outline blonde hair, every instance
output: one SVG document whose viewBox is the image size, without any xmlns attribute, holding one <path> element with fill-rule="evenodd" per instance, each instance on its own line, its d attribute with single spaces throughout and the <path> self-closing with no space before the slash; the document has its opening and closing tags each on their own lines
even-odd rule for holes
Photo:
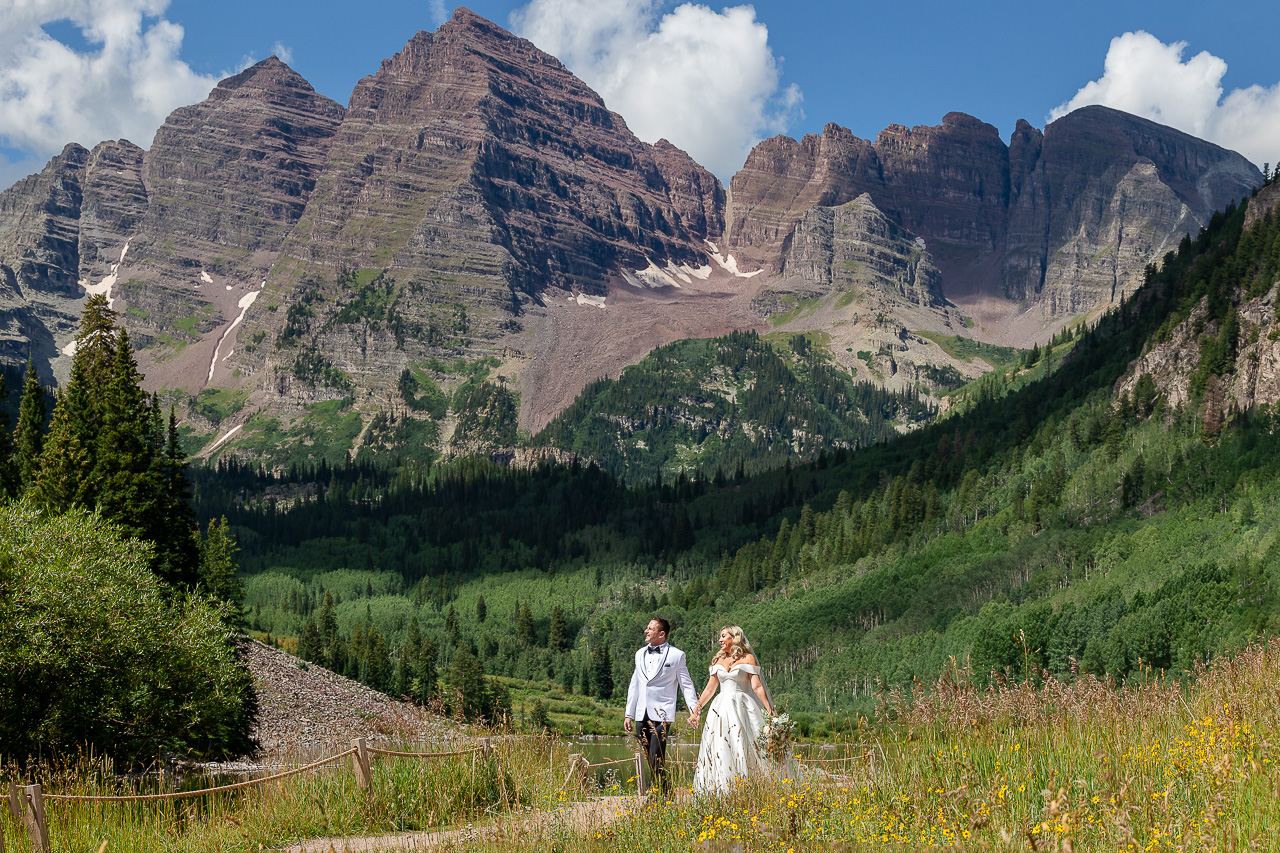
<svg viewBox="0 0 1280 853">
<path fill-rule="evenodd" d="M 740 626 L 722 626 L 721 633 L 728 631 L 733 641 L 727 658 L 732 661 L 737 661 L 749 654 L 754 653 Z M 723 652 L 717 651 L 712 664 L 721 659 Z"/>
</svg>

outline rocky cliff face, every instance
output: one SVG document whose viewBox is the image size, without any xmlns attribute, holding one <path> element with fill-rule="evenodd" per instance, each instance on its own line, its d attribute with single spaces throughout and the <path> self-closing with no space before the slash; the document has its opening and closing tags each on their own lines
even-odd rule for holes
<svg viewBox="0 0 1280 853">
<path fill-rule="evenodd" d="M 46 377 L 59 371 L 86 292 L 108 293 L 137 344 L 148 384 L 237 402 L 190 406 L 192 423 L 225 439 L 255 410 L 280 428 L 307 422 L 305 442 L 324 443 L 343 429 L 354 453 L 378 416 L 399 426 L 425 419 L 431 381 L 445 388 L 489 371 L 499 389 L 487 398 L 511 435 L 518 391 L 520 428 L 538 429 L 598 376 L 613 376 L 662 343 L 749 328 L 821 333 L 836 361 L 890 387 L 904 388 L 981 369 L 946 357 L 926 334 L 969 333 L 958 309 L 988 299 L 1039 305 L 1050 318 L 1089 312 L 1137 286 L 1144 265 L 1262 177 L 1236 154 L 1114 111 L 1089 107 L 1039 130 L 1021 122 L 1007 146 L 990 125 L 954 112 L 937 127 L 889 127 L 870 143 L 833 124 L 798 141 L 780 137 L 759 144 L 727 194 L 716 178 L 668 142 L 647 145 L 556 59 L 463 8 L 435 32 L 419 34 L 356 86 L 346 108 L 316 94 L 304 79 L 273 57 L 219 84 L 205 101 L 173 112 L 146 153 L 126 141 L 68 147 L 42 171 L 0 195 L 0 360 L 21 364 L 32 347 Z M 343 423 L 306 421 L 325 400 L 345 400 Z M 412 435 L 443 447 L 453 429 L 447 418 Z"/>
<path fill-rule="evenodd" d="M 718 239 L 723 227 L 723 188 L 712 175 L 668 142 L 651 146 L 633 137 L 622 119 L 557 60 L 463 8 L 434 33 L 422 32 L 356 87 L 314 192 L 267 279 L 264 298 L 284 305 L 307 293 L 315 315 L 300 328 L 285 315 L 255 312 L 245 320 L 245 333 L 267 341 L 259 351 L 236 356 L 240 371 L 275 377 L 267 384 L 280 400 L 301 404 L 342 389 L 317 389 L 297 368 L 307 349 L 322 356 L 355 386 L 388 391 L 403 366 L 458 352 L 513 357 L 513 371 L 522 368 L 524 351 L 538 348 L 539 331 L 556 323 L 545 311 L 549 290 L 603 300 L 612 284 L 641 270 L 708 266 L 706 241 Z M 354 290 L 377 277 L 396 322 L 355 309 L 364 299 Z M 343 270 L 357 270 L 355 279 L 338 280 Z M 524 389 L 526 403 L 542 389 Z"/>
<path fill-rule="evenodd" d="M 644 269 L 650 262 L 705 263 L 700 241 L 720 235 L 722 191 L 715 178 L 670 144 L 651 147 L 635 138 L 602 100 L 550 55 L 462 8 L 437 31 L 418 33 L 404 49 L 357 85 L 313 201 L 286 252 L 298 258 L 319 256 L 329 267 L 400 268 L 502 281 L 513 289 L 532 294 L 549 285 L 598 293 L 619 268 Z M 477 250 L 489 260 L 478 268 L 457 262 Z"/>
<path fill-rule="evenodd" d="M 68 306 L 80 293 L 77 283 L 79 263 L 79 223 L 83 197 L 83 174 L 91 153 L 79 145 L 70 144 L 38 174 L 24 179 L 0 194 L 0 359 L 11 364 L 24 364 L 29 351 L 36 358 L 46 379 L 50 378 L 48 362 L 57 355 L 57 340 L 70 338 L 77 318 Z"/>
<path fill-rule="evenodd" d="M 1039 304 L 1048 315 L 1084 313 L 1114 301 L 1141 283 L 1143 266 L 1204 224 L 1213 211 L 1245 195 L 1262 181 L 1260 173 L 1239 155 L 1154 123 L 1101 107 L 1086 107 L 1050 124 L 1042 134 L 1021 121 L 1006 147 L 992 127 L 960 113 L 949 113 L 939 127 L 889 127 L 871 144 L 834 125 L 799 142 L 783 137 L 761 142 L 732 182 L 728 246 L 743 256 L 777 270 L 784 267 L 794 230 L 811 208 L 841 205 L 864 193 L 895 222 L 923 238 L 943 274 L 943 291 L 957 299 L 976 294 Z"/>
<path fill-rule="evenodd" d="M 71 340 L 85 291 L 106 293 L 117 310 L 128 310 L 127 321 L 136 341 L 151 348 L 141 359 L 151 371 L 235 316 L 237 289 L 260 285 L 286 235 L 302 213 L 343 109 L 315 93 L 302 78 L 273 57 L 221 83 L 205 102 L 175 111 L 158 132 L 149 153 L 124 140 L 101 143 L 91 152 L 72 144 L 39 175 L 23 180 L 0 197 L 0 257 L 9 292 L 0 297 L 11 339 L 32 341 L 45 377 L 60 370 L 59 354 Z M 8 360 L 26 360 L 25 347 L 14 343 L 0 355 Z M 160 371 L 163 384 L 182 373 Z"/>
<path fill-rule="evenodd" d="M 945 305 L 939 272 L 925 248 L 923 239 L 914 236 L 885 216 L 873 203 L 869 194 L 863 194 L 853 201 L 838 207 L 815 207 L 805 212 L 795 227 L 782 262 L 781 278 L 796 278 L 821 285 L 833 292 L 855 293 L 875 291 L 921 307 L 943 309 Z"/>
</svg>

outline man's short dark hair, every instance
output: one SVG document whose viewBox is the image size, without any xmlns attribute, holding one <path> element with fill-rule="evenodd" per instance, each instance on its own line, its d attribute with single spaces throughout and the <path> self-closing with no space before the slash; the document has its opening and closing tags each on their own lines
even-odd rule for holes
<svg viewBox="0 0 1280 853">
<path fill-rule="evenodd" d="M 664 634 L 669 635 L 670 631 L 670 622 L 665 618 L 658 616 L 654 616 L 651 621 L 657 622 L 660 626 Z"/>
</svg>

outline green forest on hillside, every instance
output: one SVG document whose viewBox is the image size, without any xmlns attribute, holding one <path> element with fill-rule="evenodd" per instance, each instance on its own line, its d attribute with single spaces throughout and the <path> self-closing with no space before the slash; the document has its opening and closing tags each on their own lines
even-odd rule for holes
<svg viewBox="0 0 1280 853">
<path fill-rule="evenodd" d="M 894 393 L 854 377 L 834 364 L 822 336 L 795 334 L 772 342 L 752 332 L 735 332 L 717 339 L 680 341 L 654 350 L 638 364 L 626 369 L 618 380 L 602 379 L 590 385 L 535 438 L 534 445 L 558 447 L 594 460 L 603 468 L 633 482 L 675 476 L 679 471 L 702 469 L 709 476 L 734 472 L 756 473 L 781 466 L 787 459 L 806 461 L 835 448 L 856 448 L 891 439 L 901 430 L 926 422 L 935 412 L 918 392 Z"/>
<path fill-rule="evenodd" d="M 332 596 L 330 640 L 340 639 L 348 658 L 334 665 L 387 688 L 413 683 L 429 670 L 444 692 L 459 653 L 493 675 L 554 683 L 559 691 L 608 697 L 600 683 L 625 684 L 642 625 L 653 612 L 667 616 L 696 663 L 722 623 L 740 623 L 759 646 L 776 693 L 800 713 L 816 714 L 869 710 L 879 687 L 934 676 L 954 658 L 1006 679 L 1086 671 L 1125 679 L 1152 668 L 1178 671 L 1277 627 L 1277 461 L 1280 457 L 1274 409 L 1221 413 L 1211 397 L 1236 366 L 1240 302 L 1270 293 L 1280 271 L 1280 223 L 1273 212 L 1244 233 L 1242 208 L 1231 207 L 1151 268 L 1140 293 L 1067 345 L 1048 347 L 1020 381 L 980 381 L 953 415 L 903 437 L 755 474 L 702 471 L 628 486 L 592 463 L 513 470 L 475 459 L 384 468 L 370 464 L 297 470 L 281 478 L 230 461 L 197 480 L 201 516 L 227 516 L 241 544 L 250 625 L 277 637 L 300 638 Z M 1191 403 L 1171 407 L 1148 376 L 1125 396 L 1112 390 L 1135 358 L 1199 307 L 1204 309 Z M 661 381 L 638 371 L 629 388 L 679 387 L 676 359 L 668 355 L 650 362 Z M 768 363 L 746 336 L 715 351 Z M 592 395 L 614 394 L 624 384 L 596 386 Z"/>
<path fill-rule="evenodd" d="M 103 304 L 91 300 L 71 381 L 52 406 L 30 371 L 7 404 L 0 457 L 0 488 L 16 502 L 15 528 L 38 538 L 39 512 L 75 525 L 84 507 L 99 512 L 104 549 L 121 536 L 139 538 L 161 608 L 213 607 L 213 623 L 243 624 L 304 656 L 386 691 L 445 704 L 468 716 L 520 718 L 609 728 L 644 624 L 654 613 L 668 617 L 698 670 L 720 625 L 741 624 L 757 645 L 776 695 L 798 713 L 803 730 L 821 734 L 872 708 L 882 690 L 935 676 L 956 661 L 986 679 L 1072 678 L 1084 672 L 1124 679 L 1163 669 L 1181 675 L 1203 661 L 1280 627 L 1277 593 L 1280 439 L 1275 405 L 1239 412 L 1222 405 L 1242 347 L 1280 330 L 1242 325 L 1242 303 L 1275 296 L 1280 270 L 1280 217 L 1273 211 L 1245 232 L 1243 208 L 1231 207 L 1148 270 L 1143 289 L 1094 326 L 1063 334 L 962 389 L 948 415 L 901 435 L 894 428 L 932 415 L 919 397 L 880 392 L 831 367 L 819 342 L 800 335 L 769 342 L 749 333 L 664 347 L 614 383 L 598 383 L 543 436 L 577 451 L 571 462 L 518 470 L 481 457 L 374 455 L 296 464 L 277 472 L 228 456 L 209 467 L 188 471 L 173 415 L 141 391 L 128 340 Z M 1197 349 L 1189 403 L 1172 406 L 1151 375 L 1115 391 L 1134 360 L 1193 318 Z M 499 413 L 467 428 L 481 432 L 511 421 L 510 393 L 484 382 L 485 365 L 475 364 L 472 379 L 452 394 L 477 397 L 471 410 Z M 0 554 L 0 619 L 35 618 L 8 581 L 30 555 Z M 437 414 L 443 403 L 425 368 L 401 378 L 408 397 Z M 247 714 L 225 716 L 213 731 L 189 732 L 220 750 L 242 739 Z M 612 430 L 624 420 L 644 439 L 630 447 Z M 746 422 L 776 426 L 768 443 L 751 438 Z M 0 710 L 15 721 L 30 714 L 11 702 Z M 218 611 L 221 599 L 240 600 L 243 611 Z M 133 749 L 175 736 L 158 730 Z M 207 664 L 225 668 L 229 646 Z"/>
</svg>

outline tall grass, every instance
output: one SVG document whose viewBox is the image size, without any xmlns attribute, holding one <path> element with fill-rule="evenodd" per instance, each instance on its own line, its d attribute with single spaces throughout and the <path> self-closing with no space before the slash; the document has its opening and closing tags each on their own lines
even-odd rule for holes
<svg viewBox="0 0 1280 853">
<path fill-rule="evenodd" d="M 497 738 L 487 760 L 482 753 L 438 759 L 372 757 L 372 788 L 368 795 L 358 789 L 350 758 L 345 758 L 327 768 L 235 791 L 179 800 L 126 803 L 45 802 L 53 851 L 98 851 L 104 841 L 112 853 L 259 850 L 309 838 L 434 829 L 486 821 L 498 815 L 541 810 L 561 800 L 560 788 L 567 766 L 567 747 L 548 738 Z M 108 760 L 83 759 L 66 768 L 40 771 L 36 779 L 48 793 L 103 795 L 142 793 L 135 785 L 114 774 Z M 0 823 L 11 850 L 30 850 L 26 834 L 3 809 Z M 391 748 L 400 751 L 449 751 L 458 746 L 412 744 Z"/>
<path fill-rule="evenodd" d="M 520 848 L 596 851 L 969 849 L 1063 851 L 1280 851 L 1280 756 L 1280 640 L 1270 640 L 1197 670 L 1189 684 L 1150 671 L 1120 686 L 1085 675 L 1068 682 L 1048 678 L 980 687 L 965 669 L 954 667 L 929 686 L 887 695 L 874 719 L 864 719 L 850 742 L 836 749 L 845 762 L 812 765 L 792 778 L 751 781 L 723 798 L 694 798 L 686 793 L 636 809 L 614 800 L 584 823 L 567 819 L 532 820 L 520 830 Z M 378 759 L 372 797 L 366 802 L 347 766 L 232 794 L 162 805 L 50 805 L 50 828 L 55 851 L 95 851 L 105 839 L 111 851 L 249 851 L 311 837 L 422 829 L 484 821 L 493 815 L 555 811 L 586 794 L 562 792 L 568 747 L 543 739 L 513 739 L 496 744 L 493 761 Z M 85 764 L 43 780 L 51 790 L 90 793 L 119 787 L 107 774 Z M 465 845 L 476 850 L 510 850 L 512 844 L 475 837 Z M 14 850 L 26 841 L 5 814 L 0 820 Z"/>
<path fill-rule="evenodd" d="M 543 840 L 584 851 L 655 851 L 960 849 L 1082 851 L 1211 851 L 1280 850 L 1280 766 L 1280 641 L 1273 640 L 1199 670 L 1190 689 L 1177 679 L 1149 673 L 1120 686 L 1086 676 L 1067 683 L 1052 678 L 979 688 L 966 671 L 954 668 L 931 686 L 886 697 L 875 720 L 865 721 L 842 764 L 813 765 L 795 778 L 754 781 L 721 798 L 678 797 L 617 818 L 584 834 Z"/>
</svg>

